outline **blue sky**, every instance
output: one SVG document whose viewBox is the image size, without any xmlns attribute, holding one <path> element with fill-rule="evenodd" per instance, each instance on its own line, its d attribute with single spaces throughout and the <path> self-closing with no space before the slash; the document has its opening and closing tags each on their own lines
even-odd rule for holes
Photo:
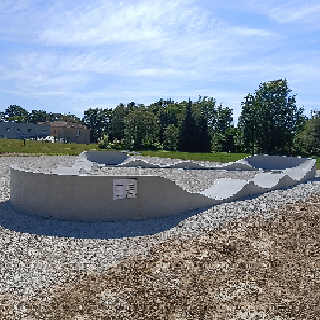
<svg viewBox="0 0 320 320">
<path fill-rule="evenodd" d="M 128 1 L 86 0 L 69 1 L 63 0 L 0 0 L 0 109 L 4 110 L 9 104 L 17 104 L 27 109 L 42 108 L 49 111 L 75 114 L 82 117 L 83 111 L 91 107 L 114 107 L 120 103 L 134 102 L 148 104 L 159 99 L 170 97 L 177 101 L 187 100 L 189 96 L 196 101 L 199 95 L 214 96 L 218 102 L 233 108 L 236 121 L 241 111 L 240 104 L 246 94 L 257 89 L 260 82 L 286 78 L 290 87 L 297 96 L 297 105 L 305 107 L 307 116 L 312 108 L 320 108 L 319 94 L 320 72 L 320 0 L 293 0 L 289 1 L 273 0 L 229 0 L 225 1 L 211 0 L 132 0 Z"/>
</svg>

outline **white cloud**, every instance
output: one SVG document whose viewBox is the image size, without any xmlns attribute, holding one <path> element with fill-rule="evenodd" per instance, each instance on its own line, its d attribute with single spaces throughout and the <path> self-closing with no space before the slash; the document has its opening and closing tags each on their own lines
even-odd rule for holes
<svg viewBox="0 0 320 320">
<path fill-rule="evenodd" d="M 302 23 L 320 27 L 319 26 L 319 21 L 320 5 L 318 0 L 310 0 L 306 1 L 296 0 L 282 0 L 284 1 L 274 0 L 265 1 L 257 0 L 245 0 L 245 4 L 248 9 L 252 9 L 258 13 L 264 14 L 273 20 L 279 23 Z"/>
<path fill-rule="evenodd" d="M 144 69 L 140 69 L 136 70 L 135 75 L 138 76 L 156 77 L 173 76 L 182 76 L 187 72 L 184 70 L 180 70 L 168 68 L 163 68 L 165 69 L 159 68 L 142 68 Z"/>
<path fill-rule="evenodd" d="M 269 15 L 270 17 L 278 22 L 282 23 L 303 22 L 307 23 L 318 22 L 319 20 L 320 9 L 320 5 L 318 4 L 308 6 L 308 4 L 302 5 L 299 3 L 298 5 L 284 6 L 276 8 L 270 10 Z"/>
<path fill-rule="evenodd" d="M 156 0 L 152 1 L 142 0 L 124 5 L 119 5 L 99 0 L 84 4 L 80 2 L 79 6 L 67 11 L 63 2 L 59 1 L 49 10 L 51 18 L 39 30 L 38 39 L 52 46 L 42 52 L 18 57 L 20 73 L 40 74 L 54 74 L 67 72 L 84 73 L 89 78 L 88 72 L 105 75 L 156 77 L 178 77 L 185 78 L 186 72 L 191 80 L 207 78 L 209 72 L 214 76 L 221 65 L 228 65 L 233 58 L 248 54 L 247 52 L 261 46 L 260 41 L 270 41 L 275 39 L 275 34 L 267 30 L 255 28 L 231 26 L 226 22 L 217 19 L 212 12 L 202 9 L 196 1 L 172 0 L 174 1 Z M 61 52 L 49 49 L 53 46 L 67 46 L 71 49 Z M 249 37 L 253 37 L 254 41 L 248 47 L 242 44 Z M 272 43 L 267 44 L 272 47 Z"/>
<path fill-rule="evenodd" d="M 237 27 L 231 27 L 230 31 L 231 30 L 236 35 L 248 37 L 256 36 L 261 37 L 269 37 L 277 35 L 273 32 L 268 31 L 263 29 L 253 28 L 239 26 Z"/>
<path fill-rule="evenodd" d="M 48 21 L 48 25 L 40 35 L 40 39 L 50 44 L 65 44 L 82 46 L 91 45 L 100 45 L 108 43 L 113 43 L 134 42 L 155 40 L 159 41 L 163 40 L 168 36 L 167 31 L 173 26 L 185 19 L 195 14 L 190 11 L 184 10 L 177 15 L 177 9 L 185 8 L 183 4 L 189 1 L 174 0 L 170 1 L 155 0 L 153 1 L 140 1 L 123 5 L 118 5 L 111 2 L 97 1 L 95 7 L 92 6 L 80 12 L 74 10 L 54 16 Z M 196 20 L 191 21 L 191 23 L 196 26 Z M 200 20 L 197 25 L 201 24 L 201 15 L 199 15 Z"/>
</svg>

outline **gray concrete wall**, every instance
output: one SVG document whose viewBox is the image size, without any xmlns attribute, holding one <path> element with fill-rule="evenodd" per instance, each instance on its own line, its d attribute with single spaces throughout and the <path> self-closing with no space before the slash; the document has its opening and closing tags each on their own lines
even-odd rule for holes
<svg viewBox="0 0 320 320">
<path fill-rule="evenodd" d="M 312 159 L 299 159 L 300 165 L 282 171 L 282 173 L 261 173 L 251 180 L 229 179 L 216 179 L 212 186 L 200 193 L 190 193 L 181 189 L 173 181 L 157 176 L 93 176 L 87 175 L 79 176 L 75 170 L 75 175 L 67 174 L 48 174 L 28 172 L 18 168 L 10 168 L 10 200 L 14 208 L 28 213 L 64 219 L 87 220 L 102 220 L 135 219 L 169 216 L 199 208 L 204 208 L 224 202 L 238 200 L 244 197 L 277 189 L 296 185 L 314 177 L 316 160 Z M 138 194 L 136 199 L 113 200 L 113 179 L 136 179 L 138 186 Z M 86 162 L 86 158 L 81 158 Z"/>
<path fill-rule="evenodd" d="M 295 167 L 301 164 L 305 161 L 305 158 L 274 156 L 256 156 L 252 157 L 249 157 L 244 159 L 245 161 L 255 168 L 262 168 L 266 170 L 283 170 L 287 168 Z"/>
<path fill-rule="evenodd" d="M 125 152 L 111 151 L 101 151 L 89 150 L 91 151 L 86 151 L 82 152 L 79 156 L 88 160 L 92 162 L 109 165 L 116 165 L 121 163 L 128 158 L 127 154 Z"/>
<path fill-rule="evenodd" d="M 0 122 L 0 138 L 18 139 L 38 137 L 45 137 L 50 135 L 50 126 L 48 125 L 43 125 L 30 123 L 26 123 L 4 122 Z"/>
<path fill-rule="evenodd" d="M 282 173 L 265 173 L 257 174 L 252 180 L 247 180 L 224 178 L 215 180 L 212 186 L 200 193 L 207 197 L 215 200 L 232 201 L 238 200 L 244 197 L 262 193 L 281 188 L 286 188 L 294 186 L 300 183 L 303 183 L 308 180 L 314 178 L 315 174 L 316 159 L 301 159 L 304 161 L 299 165 L 282 171 Z"/>
<path fill-rule="evenodd" d="M 208 207 L 217 202 L 202 195 L 188 192 L 183 190 L 170 180 L 155 176 L 139 176 L 133 177 L 117 176 L 87 176 L 55 175 L 27 172 L 11 168 L 10 170 L 11 196 L 10 201 L 15 209 L 26 213 L 65 219 L 88 220 L 102 220 L 135 219 L 168 216 L 198 208 Z M 136 199 L 113 200 L 113 179 L 127 179 L 136 178 L 138 185 L 138 195 Z"/>
</svg>

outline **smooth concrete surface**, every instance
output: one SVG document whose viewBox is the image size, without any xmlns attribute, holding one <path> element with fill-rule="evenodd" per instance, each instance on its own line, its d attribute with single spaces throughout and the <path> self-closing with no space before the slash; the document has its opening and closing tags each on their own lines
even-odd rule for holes
<svg viewBox="0 0 320 320">
<path fill-rule="evenodd" d="M 248 157 L 237 162 L 240 163 L 249 164 L 251 167 L 256 168 L 261 168 L 265 170 L 282 170 L 293 167 L 296 167 L 303 163 L 307 159 L 303 158 L 292 157 L 274 156 L 264 156 L 258 155 L 260 156 Z"/>
<path fill-rule="evenodd" d="M 249 180 L 237 179 L 224 178 L 215 180 L 213 186 L 199 193 L 202 194 L 209 198 L 216 200 L 219 200 L 223 202 L 235 201 L 248 196 L 265 192 L 269 191 L 271 190 L 254 185 L 253 181 Z"/>
<path fill-rule="evenodd" d="M 128 158 L 127 153 L 118 151 L 99 151 L 92 150 L 88 151 L 85 151 L 81 153 L 80 153 L 79 157 L 83 159 L 87 159 L 89 161 L 107 165 L 116 165 L 121 163 L 127 159 Z"/>
<path fill-rule="evenodd" d="M 65 219 L 90 220 L 137 219 L 174 215 L 190 210 L 207 207 L 224 202 L 234 201 L 249 196 L 277 189 L 290 187 L 314 178 L 316 170 L 316 160 L 302 158 L 295 160 L 289 157 L 288 164 L 297 166 L 287 168 L 279 173 L 269 172 L 260 173 L 250 180 L 224 178 L 215 180 L 212 186 L 199 193 L 190 193 L 180 188 L 171 180 L 156 176 L 93 176 L 89 174 L 97 164 L 88 161 L 86 157 L 80 157 L 76 165 L 71 167 L 59 168 L 50 174 L 36 173 L 13 167 L 10 168 L 11 196 L 10 201 L 17 210 L 29 213 Z M 258 166 L 262 165 L 270 170 L 274 168 L 278 171 L 287 158 L 281 157 L 258 156 L 257 161 L 252 157 L 234 163 L 234 168 L 253 168 L 260 171 Z M 137 179 L 137 199 L 131 199 L 113 200 L 113 183 L 115 179 Z M 266 164 L 269 158 L 274 167 Z"/>
<path fill-rule="evenodd" d="M 138 219 L 173 215 L 198 208 L 209 207 L 218 202 L 208 198 L 203 195 L 184 191 L 172 181 L 158 176 L 85 176 L 55 175 L 27 172 L 12 168 L 10 170 L 11 196 L 10 201 L 14 208 L 22 212 L 44 216 L 64 219 L 87 220 L 106 220 L 129 219 Z M 136 199 L 113 200 L 113 179 L 136 179 L 138 192 Z"/>
</svg>

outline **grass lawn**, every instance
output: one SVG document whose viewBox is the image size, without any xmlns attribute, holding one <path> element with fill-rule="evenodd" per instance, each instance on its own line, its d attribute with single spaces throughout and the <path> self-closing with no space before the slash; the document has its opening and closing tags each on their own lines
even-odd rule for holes
<svg viewBox="0 0 320 320">
<path fill-rule="evenodd" d="M 156 157 L 176 159 L 189 160 L 203 161 L 220 162 L 231 162 L 239 160 L 249 156 L 249 154 L 243 153 L 230 153 L 226 152 L 204 153 L 192 153 L 188 152 L 170 151 L 141 151 L 141 155 L 144 156 Z"/>
<path fill-rule="evenodd" d="M 312 158 L 316 159 L 317 163 L 316 161 L 316 166 L 317 170 L 320 170 L 320 157 L 312 156 Z"/>
<path fill-rule="evenodd" d="M 83 151 L 98 148 L 96 144 L 92 144 L 88 145 L 84 144 L 65 144 L 55 143 L 55 144 L 38 141 L 26 140 L 26 144 L 24 147 L 24 141 L 21 139 L 0 139 L 0 155 L 10 155 L 11 153 L 15 155 L 21 155 L 25 153 L 28 155 L 63 155 L 76 156 Z"/>
<path fill-rule="evenodd" d="M 32 156 L 49 155 L 47 156 L 63 155 L 76 156 L 83 151 L 94 149 L 99 150 L 98 145 L 96 144 L 62 144 L 58 143 L 54 144 L 50 143 L 46 143 L 39 141 L 26 140 L 26 144 L 25 147 L 22 139 L 0 139 L 0 156 L 20 156 L 27 155 Z M 140 151 L 142 156 L 157 157 L 176 159 L 189 160 L 204 161 L 219 162 L 223 163 L 236 161 L 251 155 L 247 153 L 230 153 L 226 152 L 204 153 L 196 153 L 173 151 Z M 314 157 L 317 161 L 317 170 L 320 170 L 320 157 Z"/>
<path fill-rule="evenodd" d="M 226 152 L 204 153 L 191 153 L 187 152 L 169 151 L 141 151 L 141 156 L 159 157 L 177 159 L 187 160 L 210 161 L 215 162 L 219 162 L 223 163 L 236 161 L 245 158 L 251 155 L 247 153 L 230 153 Z M 316 164 L 317 170 L 320 170 L 320 157 L 313 156 L 311 157 L 317 160 Z"/>
</svg>

